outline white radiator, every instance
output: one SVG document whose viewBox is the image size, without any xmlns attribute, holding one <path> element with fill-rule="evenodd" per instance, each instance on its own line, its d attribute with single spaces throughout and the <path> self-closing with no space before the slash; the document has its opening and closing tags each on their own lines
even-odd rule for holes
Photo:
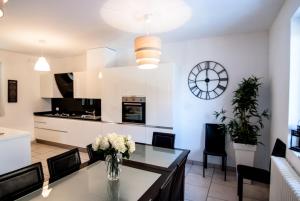
<svg viewBox="0 0 300 201">
<path fill-rule="evenodd" d="M 299 175 L 298 175 L 285 158 L 276 157 L 272 157 L 271 162 L 271 175 L 270 196 L 270 201 L 300 201 L 300 179 Z"/>
</svg>

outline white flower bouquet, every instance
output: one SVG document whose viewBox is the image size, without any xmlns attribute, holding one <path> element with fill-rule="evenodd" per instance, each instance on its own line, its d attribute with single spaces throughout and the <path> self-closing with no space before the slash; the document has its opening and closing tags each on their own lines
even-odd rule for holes
<svg viewBox="0 0 300 201">
<path fill-rule="evenodd" d="M 129 159 L 130 155 L 135 151 L 135 143 L 131 138 L 130 136 L 119 135 L 115 133 L 111 133 L 104 136 L 99 135 L 96 139 L 96 141 L 93 145 L 93 150 L 96 151 L 103 153 L 105 157 L 106 156 L 114 154 L 121 153 L 123 158 L 125 158 Z"/>
<path fill-rule="evenodd" d="M 109 181 L 110 180 L 117 180 L 119 179 L 120 169 L 119 165 L 121 162 L 123 157 L 129 159 L 130 155 L 135 151 L 135 142 L 130 138 L 132 137 L 128 136 L 119 135 L 115 133 L 111 133 L 104 136 L 99 136 L 96 138 L 96 142 L 91 146 L 93 146 L 93 150 L 101 153 L 105 156 L 106 160 L 108 176 Z"/>
</svg>

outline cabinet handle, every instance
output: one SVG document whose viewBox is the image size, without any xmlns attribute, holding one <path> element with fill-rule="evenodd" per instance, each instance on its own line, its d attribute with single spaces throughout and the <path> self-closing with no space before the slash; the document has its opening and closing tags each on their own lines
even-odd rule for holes
<svg viewBox="0 0 300 201">
<path fill-rule="evenodd" d="M 42 128 L 36 127 L 35 128 L 43 130 L 53 131 L 57 132 L 68 133 L 68 131 L 65 131 L 53 129 Z"/>
</svg>

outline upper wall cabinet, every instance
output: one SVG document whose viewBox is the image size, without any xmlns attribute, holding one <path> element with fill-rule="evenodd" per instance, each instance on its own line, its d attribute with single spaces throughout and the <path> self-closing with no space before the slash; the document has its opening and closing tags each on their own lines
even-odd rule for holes
<svg viewBox="0 0 300 201">
<path fill-rule="evenodd" d="M 100 99 L 101 97 L 101 80 L 98 75 L 100 73 L 97 71 L 88 71 L 86 72 L 74 72 L 74 98 L 83 98 L 96 99 Z"/>
<path fill-rule="evenodd" d="M 62 96 L 58 88 L 57 87 L 56 80 L 55 82 L 54 74 L 48 73 L 46 74 L 42 74 L 40 77 L 40 94 L 42 98 L 62 98 Z"/>
</svg>

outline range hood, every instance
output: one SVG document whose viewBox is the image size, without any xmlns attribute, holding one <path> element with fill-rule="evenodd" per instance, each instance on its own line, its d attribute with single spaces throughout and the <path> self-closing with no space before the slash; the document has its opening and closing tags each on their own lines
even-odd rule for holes
<svg viewBox="0 0 300 201">
<path fill-rule="evenodd" d="M 58 88 L 61 94 L 64 98 L 72 98 L 74 97 L 73 84 L 73 73 L 62 73 L 60 74 L 54 74 L 54 75 L 56 82 Z"/>
</svg>

